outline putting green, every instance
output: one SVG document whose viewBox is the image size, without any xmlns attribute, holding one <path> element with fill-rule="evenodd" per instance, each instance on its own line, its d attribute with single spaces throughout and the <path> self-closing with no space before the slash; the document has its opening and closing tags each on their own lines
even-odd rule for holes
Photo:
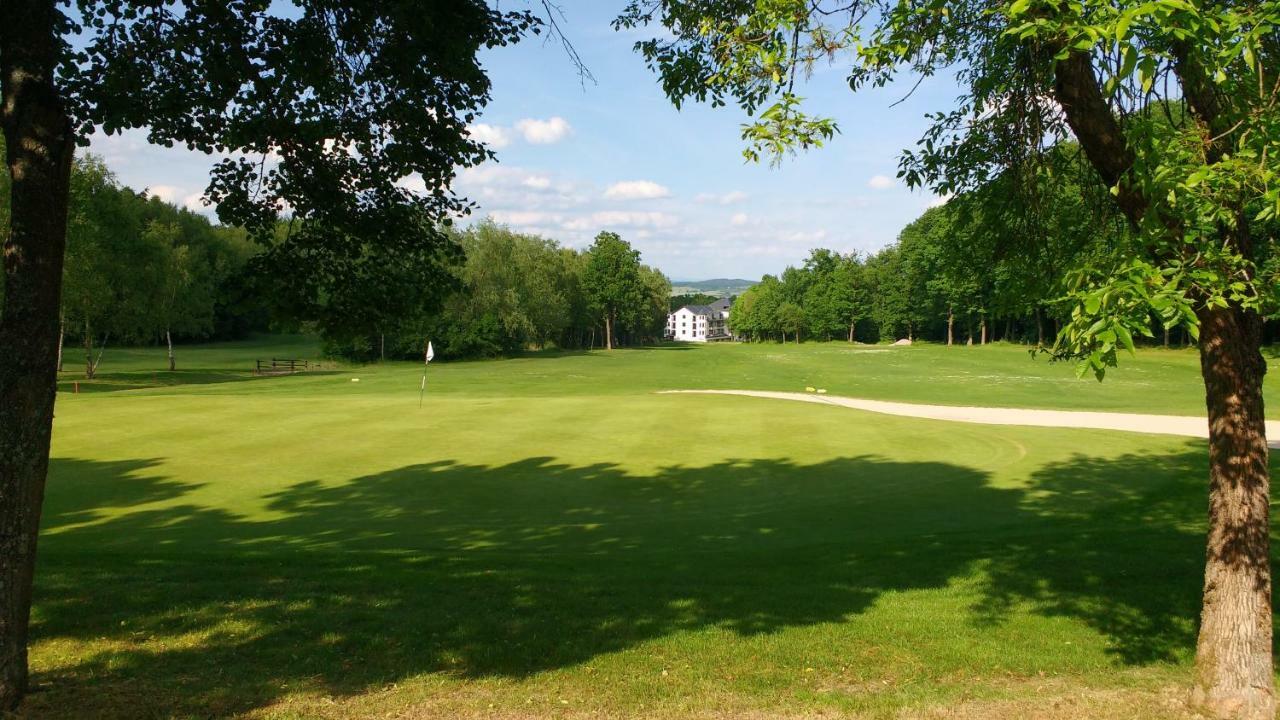
<svg viewBox="0 0 1280 720">
<path fill-rule="evenodd" d="M 1201 581 L 1204 455 L 1202 441 L 1087 430 L 970 425 L 878 415 L 843 408 L 738 397 L 654 394 L 661 387 L 716 387 L 751 381 L 796 390 L 794 380 L 890 371 L 834 346 L 627 351 L 431 366 L 426 406 L 416 405 L 420 368 L 408 363 L 248 381 L 238 373 L 261 347 L 186 351 L 193 374 L 228 376 L 226 381 L 185 384 L 129 366 L 59 401 L 34 617 L 33 666 L 44 689 L 28 705 L 37 716 L 502 717 L 797 715 L 834 711 L 882 716 L 961 703 L 991 717 L 1022 715 L 1026 704 L 1062 700 L 1064 717 L 1120 703 L 1135 715 L 1168 716 L 1168 689 L 1187 681 Z M 1180 389 L 1160 401 L 1173 407 L 1195 391 L 1193 365 L 1173 351 L 1139 361 L 1180 368 L 1156 384 Z M 1034 384 L 1071 383 L 1069 367 L 1037 365 L 1018 349 L 989 349 L 1000 368 L 1019 359 L 1043 374 Z M 908 348 L 893 362 L 937 369 L 940 348 Z M 1125 410 L 1141 392 L 1121 377 L 1111 403 Z M 937 385 L 923 374 L 907 385 Z"/>
</svg>

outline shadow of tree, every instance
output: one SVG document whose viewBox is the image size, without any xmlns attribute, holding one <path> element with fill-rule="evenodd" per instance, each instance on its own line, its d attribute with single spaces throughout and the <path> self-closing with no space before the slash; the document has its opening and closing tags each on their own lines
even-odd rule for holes
<svg viewBox="0 0 1280 720">
<path fill-rule="evenodd" d="M 251 711 L 300 686 L 336 694 L 358 693 L 430 671 L 456 677 L 526 677 L 687 629 L 716 628 L 747 636 L 848 618 L 865 611 L 890 592 L 944 587 L 955 578 L 981 576 L 981 593 L 971 615 L 978 627 L 998 625 L 1018 609 L 1081 620 L 1104 634 L 1117 663 L 1135 664 L 1184 658 L 1192 645 L 1200 581 L 1203 450 L 1190 445 L 1175 456 L 1084 457 L 1037 470 L 1021 486 L 997 486 L 982 472 L 944 462 L 899 462 L 868 455 L 809 465 L 770 460 L 735 461 L 694 468 L 675 466 L 641 477 L 609 464 L 575 467 L 538 457 L 495 467 L 442 462 L 410 466 L 341 483 L 301 482 L 266 498 L 266 510 L 252 517 L 181 501 L 195 486 L 154 474 L 156 460 L 112 463 L 56 459 L 52 469 L 33 631 L 37 639 L 106 640 L 109 648 L 36 678 L 56 690 L 46 695 L 98 717 Z M 126 687 L 131 701 L 114 704 Z"/>
<path fill-rule="evenodd" d="M 1077 455 L 1067 462 L 1048 465 L 1034 472 L 1022 507 L 1045 520 L 1044 532 L 1010 544 L 987 564 L 983 601 L 974 609 L 979 622 L 998 623 L 1016 603 L 1028 603 L 1036 613 L 1082 619 L 1109 638 L 1108 652 L 1126 665 L 1186 660 L 1194 647 L 1203 569 L 1207 457 L 1195 443 L 1189 443 L 1187 451 L 1173 455 L 1128 454 L 1115 459 Z"/>
<path fill-rule="evenodd" d="M 281 375 L 257 375 L 251 370 L 205 369 L 184 369 L 178 370 L 99 372 L 92 381 L 74 373 L 61 373 L 57 384 L 58 392 L 67 393 L 98 393 L 145 389 L 175 387 L 189 385 L 203 385 L 257 381 L 285 377 Z M 338 375 L 337 370 L 311 370 L 294 376 Z"/>
</svg>

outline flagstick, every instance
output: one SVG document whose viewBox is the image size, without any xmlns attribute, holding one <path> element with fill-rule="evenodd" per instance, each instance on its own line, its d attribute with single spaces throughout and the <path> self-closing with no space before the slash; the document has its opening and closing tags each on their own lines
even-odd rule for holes
<svg viewBox="0 0 1280 720">
<path fill-rule="evenodd" d="M 429 363 L 433 358 L 434 354 L 432 346 L 428 339 L 424 347 L 424 370 L 420 388 L 420 400 L 419 407 L 421 408 L 423 404 L 423 398 L 425 391 L 426 376 Z"/>
<path fill-rule="evenodd" d="M 419 406 L 421 410 L 423 403 L 423 398 L 425 391 L 426 375 L 429 362 L 427 349 L 424 346 L 424 370 L 421 382 L 420 391 L 420 399 Z"/>
</svg>

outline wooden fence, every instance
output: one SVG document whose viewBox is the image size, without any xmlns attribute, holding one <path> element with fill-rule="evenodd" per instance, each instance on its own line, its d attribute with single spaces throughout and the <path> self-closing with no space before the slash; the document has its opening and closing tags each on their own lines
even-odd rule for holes
<svg viewBox="0 0 1280 720">
<path fill-rule="evenodd" d="M 308 370 L 311 365 L 308 360 L 292 359 L 281 359 L 273 358 L 269 360 L 256 360 L 255 375 L 271 375 L 292 374 Z"/>
</svg>

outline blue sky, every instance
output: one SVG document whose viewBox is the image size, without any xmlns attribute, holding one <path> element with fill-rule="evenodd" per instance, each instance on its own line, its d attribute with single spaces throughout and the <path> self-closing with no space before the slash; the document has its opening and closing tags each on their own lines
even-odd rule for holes
<svg viewBox="0 0 1280 720">
<path fill-rule="evenodd" d="M 608 24 L 623 3 L 594 0 L 563 0 L 563 28 L 597 81 L 583 85 L 560 46 L 535 38 L 515 46 L 485 52 L 482 59 L 493 81 L 493 99 L 474 133 L 494 147 L 499 161 L 464 170 L 454 188 L 481 206 L 473 218 L 490 216 L 519 230 L 537 233 L 573 247 L 585 247 L 600 230 L 614 230 L 640 250 L 645 261 L 677 280 L 717 277 L 758 277 L 801 262 L 812 247 L 868 252 L 892 242 L 901 228 L 937 200 L 930 193 L 909 190 L 894 179 L 900 150 L 912 146 L 925 129 L 924 113 L 950 107 L 959 91 L 949 77 L 928 78 L 909 99 L 893 107 L 915 80 L 880 90 L 849 92 L 844 67 L 819 68 L 802 91 L 810 109 L 835 117 L 842 132 L 825 147 L 784 161 L 780 167 L 745 163 L 739 129 L 746 118 L 739 109 L 687 105 L 677 112 L 632 47 L 638 32 L 615 32 Z M 93 139 L 92 152 L 102 155 L 125 184 L 195 208 L 212 160 L 183 150 L 150 147 L 140 132 Z"/>
</svg>

